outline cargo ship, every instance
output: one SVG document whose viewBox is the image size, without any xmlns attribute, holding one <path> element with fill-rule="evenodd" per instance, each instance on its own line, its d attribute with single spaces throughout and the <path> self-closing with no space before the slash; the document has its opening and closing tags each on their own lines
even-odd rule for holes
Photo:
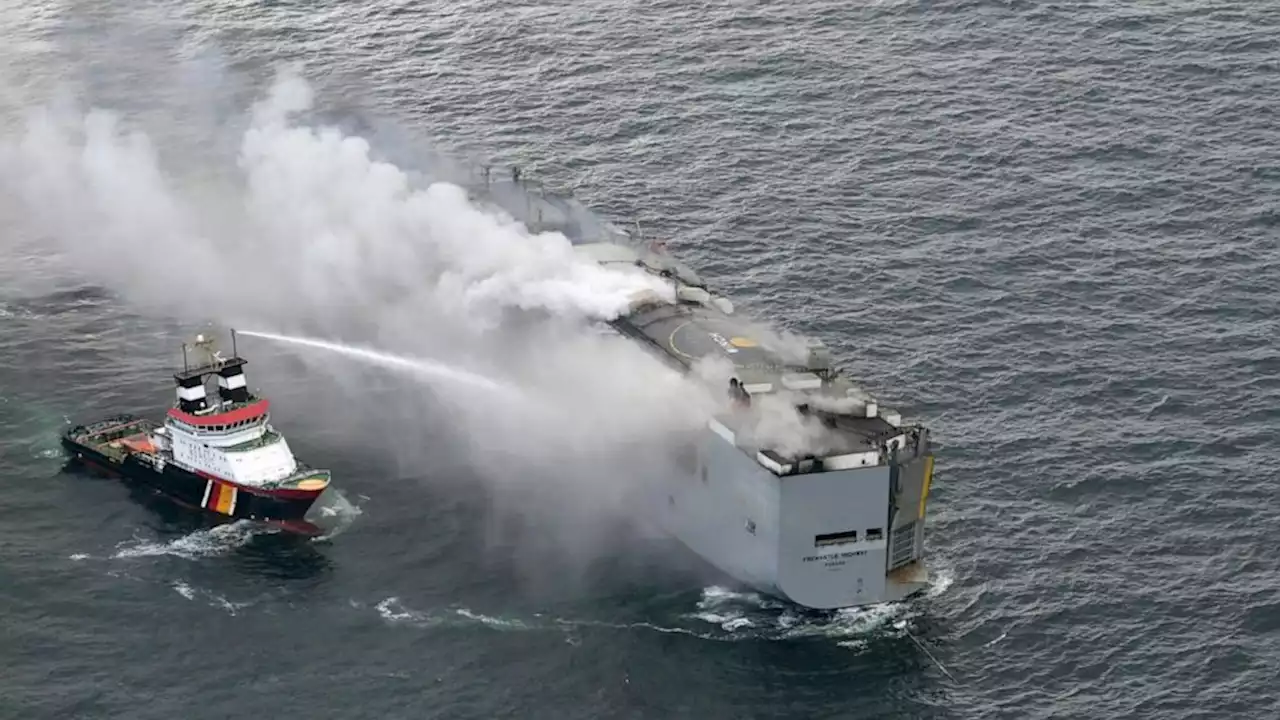
<svg viewBox="0 0 1280 720">
<path fill-rule="evenodd" d="M 322 535 L 323 527 L 308 516 L 332 481 L 330 470 L 311 468 L 296 460 L 284 435 L 270 424 L 270 401 L 249 391 L 244 370 L 247 361 L 235 352 L 235 332 L 231 330 L 232 356 L 224 359 L 212 339 L 198 334 L 193 344 L 183 344 L 183 370 L 174 374 L 176 399 L 161 422 L 124 413 L 67 429 L 61 440 L 73 461 L 143 485 L 181 506 L 221 521 L 248 520 L 274 525 L 301 535 Z M 194 350 L 196 363 L 189 363 Z"/>
<path fill-rule="evenodd" d="M 929 585 L 925 531 L 935 457 L 929 429 L 888 407 L 834 363 L 830 350 L 817 337 L 784 341 L 738 309 L 665 245 L 601 219 L 567 194 L 550 192 L 512 170 L 510 181 L 492 179 L 488 168 L 472 186 L 474 199 L 494 205 L 522 221 L 534 233 L 563 233 L 582 259 L 625 273 L 646 274 L 666 285 L 665 293 L 647 292 L 634 298 L 626 310 L 600 327 L 645 351 L 654 361 L 701 383 L 724 399 L 723 407 L 698 432 L 667 447 L 673 471 L 647 486 L 648 517 L 713 566 L 747 586 L 811 609 L 833 609 L 899 601 L 924 591 Z M 806 447 L 775 443 L 764 430 L 778 409 L 793 415 L 820 439 Z M 708 363 L 727 369 L 718 378 L 696 370 Z"/>
</svg>

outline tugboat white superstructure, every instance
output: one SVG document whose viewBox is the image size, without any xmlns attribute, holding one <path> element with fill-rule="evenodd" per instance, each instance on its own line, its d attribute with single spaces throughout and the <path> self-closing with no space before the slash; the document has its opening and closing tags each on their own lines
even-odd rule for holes
<svg viewBox="0 0 1280 720">
<path fill-rule="evenodd" d="M 650 352 L 655 360 L 691 377 L 707 378 L 707 362 L 725 369 L 713 382 L 736 400 L 684 448 L 675 448 L 681 470 L 652 490 L 653 509 L 668 530 L 706 560 L 742 582 L 807 607 L 828 609 L 897 601 L 927 588 L 924 531 L 934 460 L 926 428 L 909 424 L 832 366 L 829 352 L 820 341 L 810 340 L 797 349 L 737 315 L 728 299 L 716 295 L 694 271 L 667 253 L 662 243 L 647 244 L 610 224 L 601 222 L 575 201 L 532 189 L 513 172 L 511 183 L 492 183 L 485 171 L 484 194 L 536 231 L 557 231 L 567 236 L 583 257 L 623 272 L 645 273 L 661 280 L 670 292 L 636 297 L 628 312 L 611 322 L 612 329 Z M 767 428 L 779 411 L 803 426 L 811 441 L 800 445 L 771 438 Z"/>
<path fill-rule="evenodd" d="M 320 534 L 321 528 L 306 519 L 309 511 L 330 484 L 330 471 L 307 467 L 296 460 L 284 436 L 270 425 L 270 402 L 249 392 L 244 371 L 245 360 L 235 354 L 235 336 L 232 330 L 233 357 L 223 359 L 211 340 L 199 335 L 192 347 L 200 356 L 195 367 L 188 363 L 188 346 L 183 344 L 184 368 L 174 376 L 177 397 L 162 424 L 129 415 L 120 415 L 69 429 L 61 441 L 75 459 L 145 484 L 182 505 L 199 509 L 223 519 L 246 519 L 272 523 L 303 534 Z"/>
</svg>

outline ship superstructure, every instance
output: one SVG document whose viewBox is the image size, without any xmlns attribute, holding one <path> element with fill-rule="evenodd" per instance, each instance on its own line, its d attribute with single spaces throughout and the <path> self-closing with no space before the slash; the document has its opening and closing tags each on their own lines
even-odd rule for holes
<svg viewBox="0 0 1280 720">
<path fill-rule="evenodd" d="M 62 441 L 77 459 L 143 483 L 178 502 L 227 519 L 248 519 L 274 523 L 303 533 L 319 533 L 319 528 L 305 519 L 309 510 L 330 483 L 330 471 L 299 464 L 283 435 L 270 424 L 270 401 L 249 391 L 244 370 L 247 361 L 237 355 L 232 331 L 233 356 L 224 359 L 212 340 L 198 335 L 194 344 L 183 346 L 184 369 L 174 375 L 176 398 L 161 424 L 126 414 L 67 430 Z M 189 355 L 194 350 L 197 362 L 192 366 Z"/>
<path fill-rule="evenodd" d="M 695 480 L 670 483 L 663 512 L 672 531 L 696 552 L 739 579 L 812 608 L 833 608 L 900 599 L 926 587 L 927 572 L 924 567 L 924 525 L 933 461 L 926 428 L 904 423 L 899 412 L 883 407 L 871 394 L 832 367 L 830 353 L 820 341 L 810 339 L 799 349 L 737 317 L 729 300 L 714 295 L 692 270 L 658 248 L 642 251 L 608 242 L 577 245 L 583 255 L 606 265 L 659 275 L 674 285 L 674 303 L 653 295 L 637 298 L 629 312 L 610 324 L 663 361 L 700 378 L 707 374 L 691 372 L 698 363 L 715 362 L 726 368 L 716 379 L 735 402 L 709 422 L 686 466 Z M 777 419 L 769 414 L 787 413 L 790 432 L 770 432 Z"/>
<path fill-rule="evenodd" d="M 636 297 L 627 311 L 608 325 L 646 350 L 657 361 L 703 382 L 722 383 L 717 389 L 732 400 L 686 448 L 673 448 L 682 469 L 653 490 L 653 510 L 670 532 L 715 566 L 747 584 L 812 608 L 837 608 L 899 600 L 928 587 L 924 531 L 934 459 L 926 427 L 909 423 L 832 365 L 830 350 L 819 340 L 786 341 L 745 317 L 659 242 L 649 242 L 596 218 L 574 200 L 532 189 L 514 173 L 511 183 L 491 183 L 485 172 L 485 193 L 504 209 L 523 218 L 532 232 L 563 232 L 582 257 L 622 272 L 645 273 L 666 282 L 669 293 L 646 293 Z M 768 432 L 780 413 L 803 432 L 804 442 Z"/>
</svg>

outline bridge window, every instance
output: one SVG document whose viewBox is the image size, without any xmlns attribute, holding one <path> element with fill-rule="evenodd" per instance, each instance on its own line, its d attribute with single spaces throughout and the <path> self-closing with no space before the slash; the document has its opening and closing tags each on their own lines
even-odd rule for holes
<svg viewBox="0 0 1280 720">
<path fill-rule="evenodd" d="M 874 541 L 883 539 L 883 532 L 881 528 L 873 528 L 866 531 L 866 539 L 869 541 Z"/>
<path fill-rule="evenodd" d="M 819 547 L 839 544 L 853 542 L 857 541 L 857 531 L 852 530 L 842 532 L 827 534 L 815 535 L 815 547 Z"/>
</svg>

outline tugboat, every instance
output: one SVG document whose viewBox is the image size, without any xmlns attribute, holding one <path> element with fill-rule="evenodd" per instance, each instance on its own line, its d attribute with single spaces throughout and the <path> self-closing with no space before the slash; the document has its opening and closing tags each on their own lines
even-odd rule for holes
<svg viewBox="0 0 1280 720">
<path fill-rule="evenodd" d="M 179 504 L 226 521 L 245 519 L 267 523 L 304 535 L 320 535 L 323 529 L 306 519 L 313 505 L 330 484 L 331 471 L 307 467 L 296 460 L 284 436 L 269 423 L 270 401 L 249 391 L 243 368 L 247 361 L 235 352 L 235 330 L 231 330 L 232 358 L 222 358 L 212 339 L 198 334 L 193 345 L 183 344 L 183 371 L 173 375 L 177 397 L 162 423 L 130 415 L 115 415 L 91 424 L 73 427 L 63 434 L 62 443 L 76 461 L 146 485 Z M 199 365 L 188 364 L 188 350 L 199 352 Z M 205 387 L 216 377 L 216 397 L 210 395 Z"/>
</svg>

